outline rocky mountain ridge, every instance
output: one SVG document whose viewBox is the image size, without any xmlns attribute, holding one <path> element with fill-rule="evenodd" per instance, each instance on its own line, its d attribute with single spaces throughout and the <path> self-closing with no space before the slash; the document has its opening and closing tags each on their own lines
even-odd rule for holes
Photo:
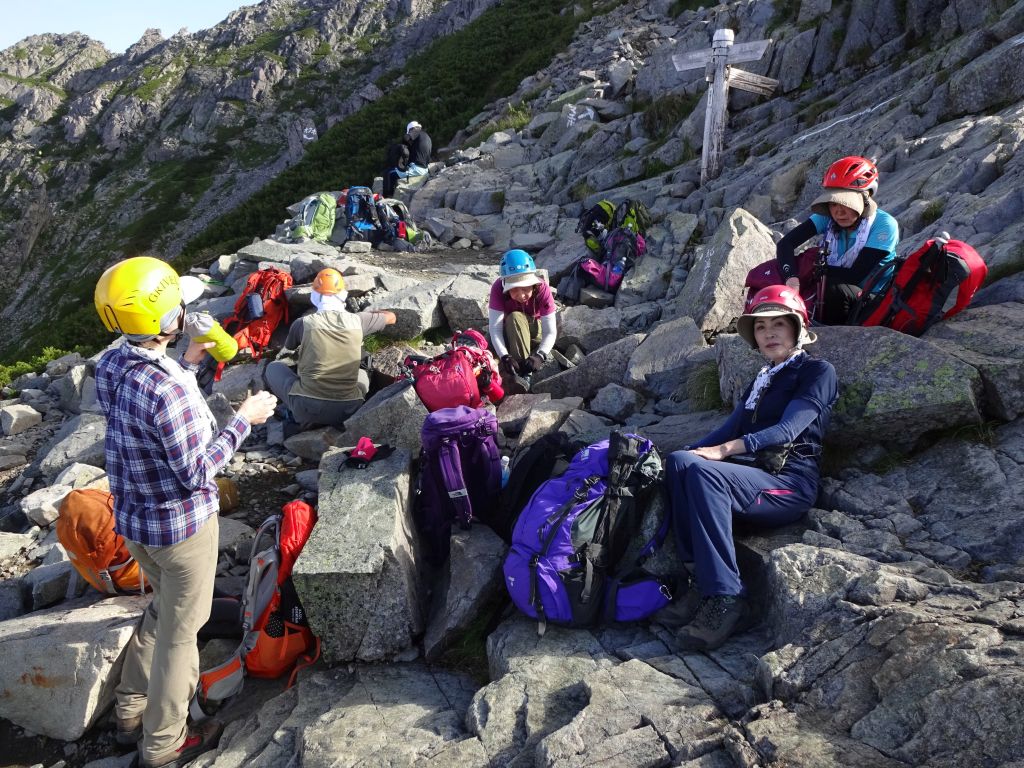
<svg viewBox="0 0 1024 768">
<path fill-rule="evenodd" d="M 395 374 L 410 337 L 483 323 L 498 252 L 511 244 L 532 250 L 555 283 L 581 251 L 575 216 L 598 197 L 643 199 L 654 215 L 648 250 L 609 306 L 559 308 L 559 349 L 577 343 L 587 354 L 571 369 L 552 365 L 538 375 L 533 394 L 509 398 L 496 410 L 506 451 L 558 429 L 582 446 L 620 426 L 649 436 L 663 452 L 674 451 L 715 426 L 761 362 L 729 328 L 741 307 L 745 271 L 773 255 L 776 237 L 806 211 L 830 158 L 855 151 L 878 155 L 882 171 L 879 203 L 901 221 L 904 252 L 941 228 L 977 245 L 992 269 L 989 283 L 968 310 L 917 339 L 882 328 L 822 328 L 812 352 L 834 363 L 841 379 L 818 502 L 801 524 L 779 531 L 739 531 L 738 556 L 763 622 L 711 654 L 687 653 L 657 623 L 546 632 L 510 611 L 487 622 L 486 675 L 467 676 L 465 662 L 435 662 L 488 613 L 488 601 L 500 591 L 501 544 L 481 525 L 455 538 L 448 572 L 423 576 L 411 515 L 416 452 L 425 409 L 408 385 L 382 387 L 344 426 L 285 436 L 280 421 L 261 430 L 229 470 L 247 495 L 262 479 L 317 501 L 322 519 L 296 569 L 297 583 L 332 666 L 306 673 L 290 692 L 253 686 L 231 711 L 222 746 L 193 765 L 681 766 L 700 768 L 772 766 L 1020 766 L 1024 560 L 1020 545 L 1024 350 L 1015 331 L 1024 319 L 1024 287 L 1014 233 L 1021 227 L 1017 147 L 1024 133 L 1019 57 L 1024 4 L 834 4 L 810 1 L 779 7 L 755 0 L 689 11 L 674 3 L 627 3 L 584 23 L 566 51 L 468 124 L 464 147 L 409 197 L 416 218 L 443 246 L 425 254 L 377 254 L 361 244 L 282 243 L 267 237 L 214 260 L 204 308 L 225 316 L 247 274 L 264 264 L 290 270 L 292 312 L 308 310 L 308 281 L 325 265 L 345 272 L 354 308 L 392 309 L 399 317 L 397 345 L 379 354 L 380 373 Z M 4 520 L 28 530 L 3 535 L 12 576 L 0 583 L 13 615 L 0 625 L 5 657 L 27 657 L 44 669 L 84 669 L 60 725 L 79 766 L 104 742 L 95 732 L 138 599 L 62 602 L 70 567 L 52 540 L 53 499 L 77 483 L 102 483 L 102 420 L 92 413 L 90 361 L 71 357 L 20 381 L 3 406 Z M 671 70 L 670 53 L 706 46 L 709 29 L 736 26 L 739 39 L 777 39 L 757 70 L 784 81 L 782 95 L 766 101 L 735 98 L 723 176 L 702 188 L 697 185 L 702 81 Z M 53 726 L 50 689 L 25 682 L 15 668 L 0 673 L 2 715 L 36 732 Z M 367 433 L 398 446 L 379 473 L 346 470 L 341 449 Z M 260 378 L 258 365 L 232 365 L 211 404 L 220 415 Z M 244 569 L 246 511 L 221 542 L 221 579 L 238 578 Z M 651 568 L 679 570 L 670 546 Z M 429 606 L 423 584 L 447 585 Z M 526 109 L 519 127 L 493 130 Z M 654 504 L 644 523 L 648 532 L 662 510 Z M 1004 82 L 1002 92 L 970 85 Z M 30 641 L 45 627 L 49 642 Z"/>
<path fill-rule="evenodd" d="M 493 4 L 492 0 L 457 0 L 440 4 L 419 0 L 395 0 L 369 4 L 348 0 L 271 0 L 236 11 L 207 31 L 164 38 L 151 29 L 121 56 L 111 56 L 100 44 L 81 35 L 30 37 L 0 54 L 0 187 L 5 193 L 0 210 L 0 267 L 17 278 L 0 287 L 0 315 L 13 331 L 2 347 L 7 356 L 33 352 L 27 338 L 34 323 L 45 322 L 59 295 L 85 296 L 85 290 L 60 270 L 92 274 L 123 255 L 144 250 L 171 258 L 178 254 L 186 241 L 301 158 L 307 146 L 337 121 L 381 97 L 379 83 L 387 88 L 408 58 L 438 39 L 464 26 Z M 28 305 L 39 308 L 28 315 L 17 310 Z"/>
</svg>

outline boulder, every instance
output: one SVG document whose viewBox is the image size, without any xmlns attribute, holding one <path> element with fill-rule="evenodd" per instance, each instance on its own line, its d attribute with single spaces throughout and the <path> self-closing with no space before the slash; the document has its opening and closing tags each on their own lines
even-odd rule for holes
<svg viewBox="0 0 1024 768">
<path fill-rule="evenodd" d="M 31 534 L 16 533 L 0 531 L 0 562 L 12 558 L 24 549 L 35 545 L 35 537 Z"/>
<path fill-rule="evenodd" d="M 978 371 L 968 364 L 924 341 L 884 328 L 833 327 L 820 329 L 818 342 L 813 348 L 813 354 L 829 361 L 835 366 L 840 381 L 840 397 L 834 408 L 830 436 L 844 444 L 891 442 L 895 445 L 909 445 L 925 432 L 980 423 L 982 419 L 978 409 L 981 381 Z"/>
<path fill-rule="evenodd" d="M 549 393 L 555 398 L 577 395 L 586 399 L 594 396 L 599 389 L 609 383 L 621 383 L 625 375 L 631 354 L 645 337 L 641 334 L 633 334 L 601 347 L 587 355 L 579 365 L 533 385 L 532 391 L 536 393 Z"/>
<path fill-rule="evenodd" d="M 491 683 L 477 691 L 466 715 L 467 727 L 482 743 L 490 765 L 511 765 L 518 755 L 524 755 L 524 764 L 532 764 L 532 752 L 542 738 L 568 724 L 586 704 L 587 696 L 580 682 L 586 675 L 600 668 L 613 666 L 615 662 L 590 631 L 549 626 L 543 637 L 538 636 L 535 622 L 520 615 L 504 622 L 488 637 L 487 646 Z"/>
<path fill-rule="evenodd" d="M 62 410 L 72 413 L 80 413 L 85 383 L 92 377 L 92 367 L 85 363 L 71 367 L 66 374 L 56 379 L 51 386 L 53 391 L 57 394 L 59 403 Z"/>
<path fill-rule="evenodd" d="M 253 263 L 266 262 L 275 262 L 280 265 L 289 263 L 293 257 L 306 249 L 305 244 L 295 245 L 283 244 L 269 239 L 265 239 L 243 247 L 237 251 L 237 257 Z"/>
<path fill-rule="evenodd" d="M 530 410 L 518 439 L 518 446 L 524 446 L 529 445 L 544 435 L 557 431 L 570 412 L 582 405 L 583 399 L 579 397 L 567 397 L 538 403 Z"/>
<path fill-rule="evenodd" d="M 626 386 L 641 389 L 656 397 L 667 397 L 674 393 L 690 372 L 694 356 L 708 348 L 703 336 L 691 317 L 682 317 L 658 323 L 631 355 L 624 380 Z"/>
<path fill-rule="evenodd" d="M 823 482 L 822 497 L 831 509 L 838 510 L 874 528 L 889 529 L 908 539 L 907 548 L 930 542 L 965 552 L 977 563 L 1024 566 L 1024 542 L 1015 532 L 1024 514 L 1024 418 L 998 428 L 989 438 L 991 445 L 960 439 L 943 440 L 886 473 L 856 473 L 839 484 L 831 480 Z M 911 520 L 922 529 L 907 528 Z M 895 556 L 903 556 L 901 545 Z M 833 532 L 837 537 L 844 538 L 841 532 Z"/>
<path fill-rule="evenodd" d="M 580 291 L 580 304 L 591 309 L 600 310 L 608 308 L 613 306 L 616 298 L 615 294 L 600 289 L 594 286 L 584 286 Z"/>
<path fill-rule="evenodd" d="M 971 764 L 963 756 L 976 753 L 998 765 L 1016 761 L 1024 729 L 1018 718 L 1021 675 L 1015 643 L 1017 590 L 1004 583 L 988 585 L 957 581 L 946 572 L 920 563 L 885 565 L 832 549 L 793 545 L 774 551 L 769 572 L 769 621 L 779 645 L 759 661 L 758 679 L 767 698 L 812 700 L 815 726 L 803 721 L 802 711 L 777 723 L 763 716 L 751 722 L 751 735 L 785 763 L 814 764 L 814 755 L 834 754 L 838 745 L 850 756 L 842 765 L 900 766 L 909 763 L 936 765 Z M 798 741 L 784 731 L 807 732 L 808 740 Z"/>
<path fill-rule="evenodd" d="M 503 591 L 502 564 L 508 549 L 503 540 L 487 526 L 474 525 L 468 530 L 453 530 L 450 554 L 445 565 L 441 583 L 436 592 L 435 607 L 428 623 L 423 642 L 425 659 L 435 661 L 451 643 L 463 635 L 471 623 L 479 618 L 482 609 Z"/>
<path fill-rule="evenodd" d="M 1024 323 L 1024 304 L 1014 301 L 995 305 L 971 308 L 948 320 L 935 325 L 922 337 L 978 370 L 984 385 L 983 406 L 987 414 L 1003 421 L 1011 421 L 1024 412 L 1024 344 L 1012 329 L 1021 328 Z"/>
<path fill-rule="evenodd" d="M 284 440 L 284 445 L 287 450 L 299 457 L 312 461 L 319 461 L 328 449 L 339 444 L 342 439 L 342 432 L 332 427 L 322 427 L 317 429 L 302 431 Z"/>
<path fill-rule="evenodd" d="M 27 404 L 13 404 L 0 408 L 0 426 L 5 436 L 11 436 L 19 434 L 42 422 L 42 414 Z"/>
<path fill-rule="evenodd" d="M 66 485 L 53 485 L 36 490 L 24 497 L 20 502 L 21 510 L 32 523 L 41 527 L 47 527 L 57 519 L 61 502 L 73 487 Z"/>
<path fill-rule="evenodd" d="M 748 271 L 759 264 L 775 257 L 775 244 L 769 229 L 756 218 L 739 207 L 718 227 L 710 241 L 697 249 L 693 265 L 679 294 L 666 305 L 663 317 L 669 319 L 685 316 L 691 317 L 702 331 L 722 332 L 742 312 L 745 295 L 744 282 Z"/>
<path fill-rule="evenodd" d="M 439 303 L 439 296 L 452 285 L 455 279 L 450 277 L 438 281 L 423 283 L 388 294 L 370 304 L 365 310 L 387 310 L 395 313 L 397 319 L 396 324 L 386 327 L 381 333 L 392 338 L 410 339 L 430 329 L 441 327 L 445 322 Z"/>
<path fill-rule="evenodd" d="M 0 690 L 7 691 L 0 699 L 0 716 L 34 733 L 70 742 L 80 738 L 111 705 L 115 686 L 119 680 L 122 651 L 130 638 L 148 598 L 124 596 L 104 599 L 86 598 L 71 601 L 55 608 L 26 615 L 15 621 L 0 622 L 0 647 L 6 663 L 0 666 Z"/>
<path fill-rule="evenodd" d="M 291 689 L 254 707 L 247 708 L 247 713 L 227 726 L 216 751 L 200 758 L 193 765 L 306 766 L 374 765 L 419 766 L 426 768 L 485 768 L 488 759 L 480 742 L 468 735 L 462 719 L 476 686 L 467 675 L 417 664 L 357 665 L 349 672 L 325 669 L 302 679 Z"/>
<path fill-rule="evenodd" d="M 681 449 L 685 446 L 693 443 L 716 429 L 727 418 L 727 414 L 714 411 L 700 412 L 669 416 L 654 424 L 637 428 L 636 431 L 652 441 L 663 455 Z"/>
<path fill-rule="evenodd" d="M 367 400 L 362 407 L 345 422 L 345 432 L 341 444 L 354 446 L 360 437 L 369 436 L 376 442 L 417 450 L 420 446 L 420 433 L 428 412 L 409 380 L 401 380 L 384 388 Z"/>
<path fill-rule="evenodd" d="M 245 399 L 248 392 L 265 389 L 262 377 L 261 365 L 254 363 L 245 363 L 243 364 L 235 364 L 225 367 L 221 380 L 214 383 L 213 388 L 214 397 L 219 394 L 224 396 L 228 401 L 238 403 Z"/>
<path fill-rule="evenodd" d="M 702 688 L 699 681 L 687 675 L 688 680 L 678 679 L 638 659 L 632 659 L 616 666 L 599 668 L 587 674 L 582 682 L 588 702 L 571 722 L 544 738 L 536 748 L 537 763 L 541 765 L 592 766 L 620 766 L 624 768 L 643 768 L 656 765 L 685 765 L 717 750 L 723 733 L 732 729 L 709 693 Z"/>
<path fill-rule="evenodd" d="M 70 562 L 64 561 L 42 564 L 28 572 L 22 578 L 23 591 L 27 597 L 28 602 L 27 607 L 29 611 L 36 611 L 59 603 L 67 596 L 72 577 L 75 572 Z"/>
<path fill-rule="evenodd" d="M 618 308 L 597 309 L 582 305 L 566 307 L 558 315 L 559 327 L 557 345 L 560 350 L 564 350 L 571 344 L 576 344 L 587 351 L 591 351 L 622 338 L 625 334 L 620 329 L 622 317 Z"/>
<path fill-rule="evenodd" d="M 399 447 L 391 456 L 374 461 L 365 469 L 354 469 L 345 465 L 346 455 L 340 448 L 328 451 L 320 462 L 319 521 L 296 563 L 292 576 L 314 632 L 321 637 L 323 657 L 330 664 L 353 660 L 376 661 L 388 660 L 411 646 L 414 637 L 423 631 L 421 584 L 416 564 L 416 543 L 410 498 L 411 452 Z"/>
<path fill-rule="evenodd" d="M 55 485 L 69 486 L 73 489 L 91 487 L 99 480 L 105 477 L 105 472 L 101 469 L 85 464 L 74 463 L 62 470 L 55 478 Z"/>
<path fill-rule="evenodd" d="M 496 412 L 499 428 L 507 435 L 515 435 L 520 433 L 533 407 L 540 403 L 551 400 L 551 394 L 517 394 L 505 397 L 498 407 Z"/>
<path fill-rule="evenodd" d="M 24 609 L 22 593 L 22 588 L 19 580 L 11 578 L 0 580 L 0 622 L 4 622 L 10 619 L 18 617 L 24 613 Z"/>
<path fill-rule="evenodd" d="M 458 275 L 448 288 L 441 292 L 439 298 L 442 310 L 449 327 L 454 331 L 472 328 L 485 332 L 488 324 L 488 305 L 491 282 L 471 276 Z"/>
<path fill-rule="evenodd" d="M 105 466 L 104 442 L 106 427 L 106 419 L 98 414 L 83 413 L 68 420 L 45 447 L 39 450 L 39 466 L 43 476 L 52 477 L 71 464 L 80 463 L 101 467 Z"/>
<path fill-rule="evenodd" d="M 594 412 L 608 417 L 615 421 L 620 423 L 643 406 L 643 396 L 633 390 L 614 383 L 610 383 L 600 389 L 591 401 L 590 408 Z"/>
</svg>

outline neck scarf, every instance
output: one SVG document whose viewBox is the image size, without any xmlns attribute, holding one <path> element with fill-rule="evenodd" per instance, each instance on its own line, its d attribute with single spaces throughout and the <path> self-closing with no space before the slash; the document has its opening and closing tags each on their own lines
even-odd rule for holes
<svg viewBox="0 0 1024 768">
<path fill-rule="evenodd" d="M 825 245 L 828 251 L 828 265 L 843 268 L 850 268 L 867 242 L 875 217 L 875 213 L 872 209 L 869 215 L 862 218 L 856 230 L 854 243 L 844 253 L 840 253 L 839 245 L 838 228 L 834 221 L 830 221 L 824 236 Z M 849 236 L 843 239 L 848 242 Z"/>
<path fill-rule="evenodd" d="M 185 370 L 174 360 L 167 356 L 164 352 L 136 346 L 130 346 L 130 353 L 134 355 L 148 360 L 162 369 L 177 383 L 185 390 L 191 403 L 206 417 L 206 425 L 202 432 L 203 443 L 209 443 L 218 431 L 217 423 L 202 392 L 193 374 Z"/>
<path fill-rule="evenodd" d="M 777 373 L 804 352 L 797 348 L 786 360 L 774 366 L 769 363 L 762 367 L 756 377 L 749 394 L 745 403 L 745 409 L 751 411 L 755 409 L 763 393 L 768 387 L 773 377 Z"/>
</svg>

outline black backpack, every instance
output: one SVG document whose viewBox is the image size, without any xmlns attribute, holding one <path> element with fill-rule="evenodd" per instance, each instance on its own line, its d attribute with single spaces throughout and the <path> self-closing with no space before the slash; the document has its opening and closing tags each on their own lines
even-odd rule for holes
<svg viewBox="0 0 1024 768">
<path fill-rule="evenodd" d="M 564 472 L 572 458 L 569 438 L 564 432 L 555 432 L 546 435 L 527 446 L 522 447 L 516 451 L 510 464 L 509 478 L 502 490 L 496 514 L 491 522 L 492 528 L 507 543 L 511 543 L 512 528 L 520 512 L 525 508 L 533 494 L 543 482 Z"/>
</svg>

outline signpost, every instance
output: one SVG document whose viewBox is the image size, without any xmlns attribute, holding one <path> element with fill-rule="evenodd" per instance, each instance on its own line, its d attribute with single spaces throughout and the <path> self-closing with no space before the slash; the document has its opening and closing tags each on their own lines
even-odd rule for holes
<svg viewBox="0 0 1024 768">
<path fill-rule="evenodd" d="M 779 81 L 734 68 L 731 64 L 759 60 L 772 41 L 768 39 L 734 45 L 734 31 L 727 29 L 715 30 L 711 51 L 698 51 L 673 55 L 672 60 L 677 72 L 704 67 L 709 88 L 704 130 L 701 169 L 701 185 L 717 177 L 721 171 L 721 157 L 727 114 L 728 90 L 730 86 L 762 95 L 771 95 Z"/>
</svg>

